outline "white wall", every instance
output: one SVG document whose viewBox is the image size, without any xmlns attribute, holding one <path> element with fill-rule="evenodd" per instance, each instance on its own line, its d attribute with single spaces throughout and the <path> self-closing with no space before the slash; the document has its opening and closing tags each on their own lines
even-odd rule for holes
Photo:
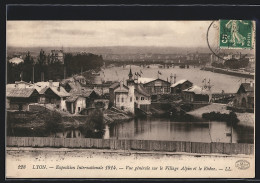
<svg viewBox="0 0 260 183">
<path fill-rule="evenodd" d="M 75 113 L 79 113 L 83 108 L 86 108 L 86 99 L 83 97 L 78 97 L 78 99 L 76 101 L 75 109 Z M 78 109 L 80 106 L 80 110 Z"/>
<path fill-rule="evenodd" d="M 60 103 L 60 109 L 66 111 L 67 111 L 66 104 L 66 99 L 63 100 L 63 98 L 61 98 Z"/>
<path fill-rule="evenodd" d="M 148 97 L 140 94 L 136 92 L 135 95 L 135 102 L 137 103 L 137 107 L 140 108 L 140 105 L 144 104 L 149 105 L 147 104 L 151 104 L 151 97 Z M 141 100 L 141 97 L 144 97 L 144 100 Z M 136 100 L 136 97 L 138 97 L 138 100 Z"/>
</svg>

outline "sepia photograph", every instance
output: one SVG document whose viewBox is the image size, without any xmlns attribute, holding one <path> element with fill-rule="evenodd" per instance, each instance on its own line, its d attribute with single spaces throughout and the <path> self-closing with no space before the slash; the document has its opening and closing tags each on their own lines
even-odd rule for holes
<svg viewBox="0 0 260 183">
<path fill-rule="evenodd" d="M 220 20 L 139 21 L 77 20 L 6 20 L 6 174 L 6 178 L 255 178 L 255 172 L 255 29 L 255 20 Z"/>
</svg>

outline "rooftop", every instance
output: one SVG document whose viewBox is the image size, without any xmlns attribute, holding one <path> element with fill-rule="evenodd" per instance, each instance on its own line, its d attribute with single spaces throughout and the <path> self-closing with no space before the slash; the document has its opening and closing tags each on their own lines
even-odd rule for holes
<svg viewBox="0 0 260 183">
<path fill-rule="evenodd" d="M 254 92 L 254 84 L 252 84 L 252 87 L 250 83 L 242 83 L 241 86 L 244 87 L 245 91 L 248 92 Z"/>
<path fill-rule="evenodd" d="M 37 92 L 38 93 L 36 89 L 32 88 L 7 88 L 6 91 L 6 97 L 17 98 L 28 98 L 35 92 Z"/>
<path fill-rule="evenodd" d="M 143 95 L 149 97 L 150 95 L 142 85 L 138 84 L 136 84 L 135 87 L 135 91 L 138 92 L 138 93 Z"/>
<path fill-rule="evenodd" d="M 64 89 L 64 88 L 60 86 L 61 87 L 46 87 L 42 89 L 42 90 L 38 93 L 43 94 L 50 88 L 54 93 L 60 97 L 66 97 L 71 95 Z"/>
<path fill-rule="evenodd" d="M 171 87 L 175 87 L 180 84 L 182 84 L 187 81 L 189 81 L 187 79 L 183 79 L 181 80 L 180 80 L 177 82 L 171 85 Z"/>
<path fill-rule="evenodd" d="M 138 83 L 142 83 L 143 84 L 156 80 L 157 79 L 151 78 L 145 78 L 141 77 L 139 78 L 138 79 Z"/>
<path fill-rule="evenodd" d="M 201 89 L 203 88 L 196 85 L 195 85 L 191 87 L 182 91 L 186 92 L 190 92 L 192 93 L 206 95 L 210 93 L 210 91 L 203 89 Z"/>
</svg>

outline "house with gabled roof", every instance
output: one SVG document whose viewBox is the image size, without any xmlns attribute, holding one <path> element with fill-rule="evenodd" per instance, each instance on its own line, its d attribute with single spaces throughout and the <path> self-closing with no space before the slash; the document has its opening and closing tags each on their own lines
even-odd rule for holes
<svg viewBox="0 0 260 183">
<path fill-rule="evenodd" d="M 6 106 L 7 110 L 23 110 L 28 111 L 29 109 L 29 104 L 33 103 L 37 103 L 39 96 L 39 95 L 38 91 L 34 88 L 27 88 L 9 87 L 7 85 L 6 92 Z"/>
<path fill-rule="evenodd" d="M 175 83 L 170 86 L 171 90 L 171 93 L 174 94 L 179 94 L 184 90 L 189 88 L 193 86 L 193 83 L 186 79 L 182 79 Z"/>
<path fill-rule="evenodd" d="M 186 89 L 182 91 L 182 96 L 184 101 L 189 102 L 208 102 L 206 103 L 210 102 L 212 97 L 211 90 L 207 88 L 202 87 L 195 85 L 193 85 L 193 86 Z"/>
<path fill-rule="evenodd" d="M 239 108 L 250 109 L 254 109 L 254 83 L 252 82 L 248 83 L 241 83 L 233 100 L 233 106 Z"/>
<path fill-rule="evenodd" d="M 56 87 L 52 86 L 47 86 L 43 88 L 42 88 L 39 93 L 40 95 L 40 99 L 39 103 L 44 104 L 51 104 L 55 105 L 55 107 L 61 110 L 66 111 L 66 104 L 65 102 L 67 97 L 68 97 L 71 95 L 61 86 Z"/>
<path fill-rule="evenodd" d="M 152 80 L 147 82 L 143 84 L 143 86 L 150 95 L 156 95 L 165 94 L 169 94 L 170 92 L 170 82 L 164 80 L 159 78 Z"/>
<path fill-rule="evenodd" d="M 81 112 L 84 109 L 88 108 L 93 107 L 94 103 L 94 100 L 99 98 L 100 96 L 97 91 L 93 90 L 89 90 L 85 88 L 81 88 L 81 90 L 75 90 L 69 93 L 72 95 L 69 97 L 67 97 L 66 102 L 67 111 L 68 111 L 73 114 L 77 114 Z"/>
</svg>

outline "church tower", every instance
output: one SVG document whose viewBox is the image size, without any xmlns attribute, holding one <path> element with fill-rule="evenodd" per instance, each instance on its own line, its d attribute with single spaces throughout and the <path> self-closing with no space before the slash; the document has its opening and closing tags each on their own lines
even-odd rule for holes
<svg viewBox="0 0 260 183">
<path fill-rule="evenodd" d="M 134 114 L 134 109 L 135 93 L 134 95 L 135 87 L 135 83 L 133 77 L 132 71 L 130 67 L 129 75 L 128 73 L 129 79 L 127 81 L 127 86 L 129 89 L 128 96 L 129 102 L 128 100 L 129 104 L 129 111 Z"/>
<path fill-rule="evenodd" d="M 130 67 L 129 75 L 128 73 L 129 79 L 127 81 L 127 86 L 136 84 L 134 82 L 132 71 Z"/>
</svg>

